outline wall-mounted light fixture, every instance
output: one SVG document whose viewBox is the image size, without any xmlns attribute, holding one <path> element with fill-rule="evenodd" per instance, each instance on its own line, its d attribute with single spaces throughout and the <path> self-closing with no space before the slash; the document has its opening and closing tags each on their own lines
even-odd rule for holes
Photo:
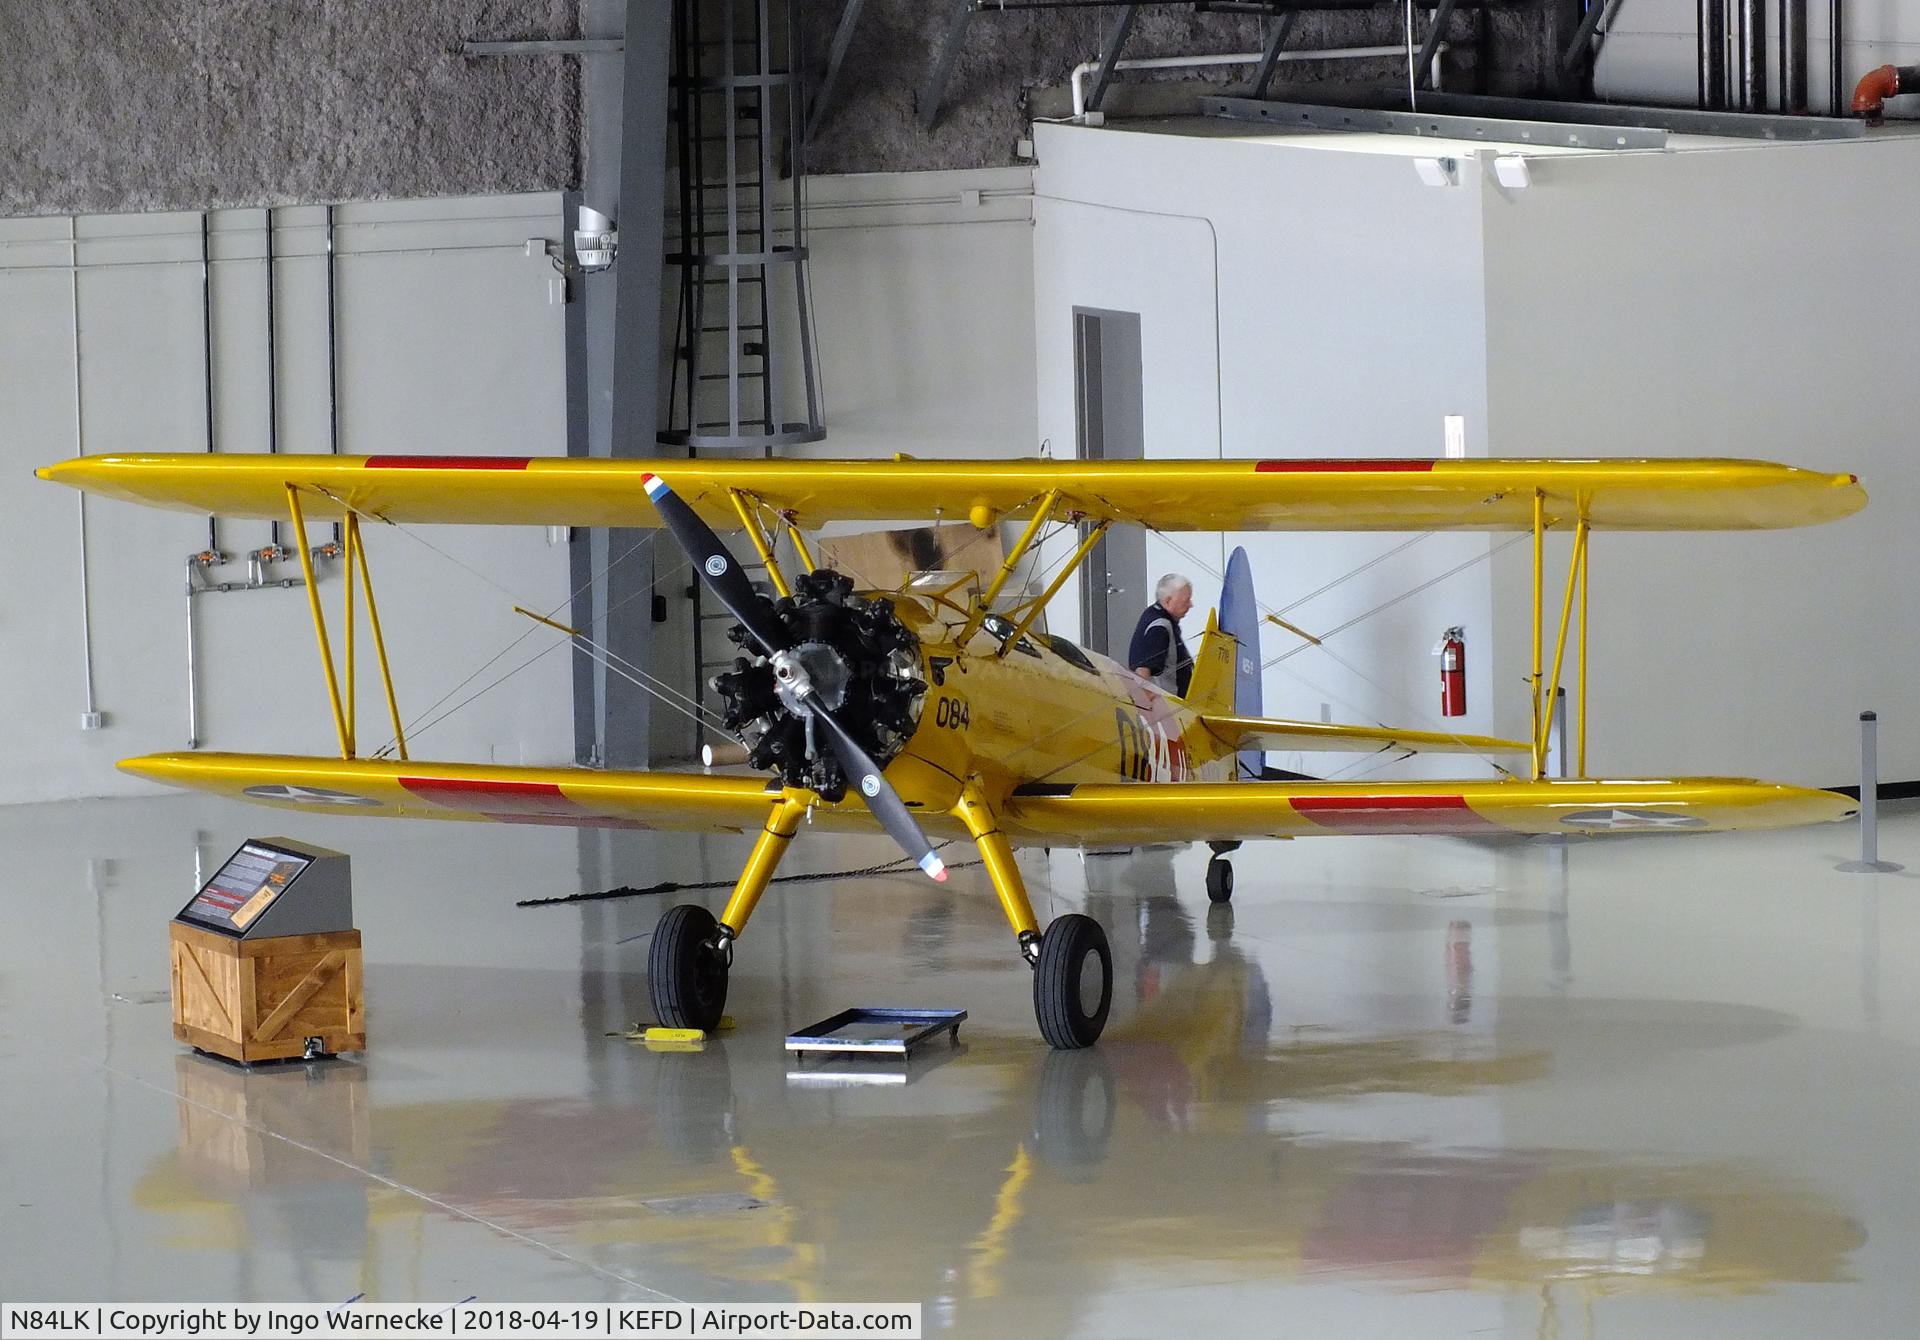
<svg viewBox="0 0 1920 1340">
<path fill-rule="evenodd" d="M 1531 173 L 1527 158 L 1517 154 L 1507 154 L 1494 157 L 1494 168 L 1496 179 L 1501 186 L 1511 190 L 1526 189 L 1531 183 Z"/>
</svg>

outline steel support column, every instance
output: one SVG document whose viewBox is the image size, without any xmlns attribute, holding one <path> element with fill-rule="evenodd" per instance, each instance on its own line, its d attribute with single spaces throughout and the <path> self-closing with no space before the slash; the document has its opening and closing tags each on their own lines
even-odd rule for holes
<svg viewBox="0 0 1920 1340">
<path fill-rule="evenodd" d="M 830 50 L 828 62 L 821 81 L 810 102 L 806 122 L 804 139 L 809 143 L 814 139 L 832 103 L 832 99 L 845 58 L 861 16 L 864 0 L 846 0 Z"/>
<path fill-rule="evenodd" d="M 581 80 L 586 149 L 580 192 L 565 196 L 567 252 L 582 203 L 615 218 L 622 240 L 619 264 L 610 271 L 570 276 L 565 332 L 569 456 L 644 457 L 654 456 L 659 404 L 659 357 L 671 6 L 655 0 L 600 1 L 581 6 L 582 38 L 597 42 L 621 41 L 621 59 L 583 61 Z M 570 535 L 570 578 L 575 593 L 571 621 L 597 645 L 641 666 L 650 666 L 652 562 L 647 555 L 622 562 L 651 532 L 581 528 Z M 646 767 L 650 761 L 651 699 L 641 688 L 577 653 L 574 664 L 575 761 L 609 766 Z"/>
<path fill-rule="evenodd" d="M 1256 67 L 1248 96 L 1264 99 L 1280 54 L 1297 20 L 1297 13 L 1290 11 L 1275 18 L 1269 27 L 1260 62 Z"/>
<path fill-rule="evenodd" d="M 1134 25 L 1138 12 L 1139 4 L 1129 4 L 1114 17 L 1099 57 L 1099 64 L 1088 91 L 1085 105 L 1088 111 L 1098 111 L 1114 74 L 1115 66 Z"/>
<path fill-rule="evenodd" d="M 1432 81 L 1434 60 L 1456 6 L 1458 0 L 1441 0 L 1433 15 L 1430 30 L 1416 57 L 1417 84 L 1421 87 L 1429 87 Z"/>
<path fill-rule="evenodd" d="M 946 88 L 975 11 L 974 0 L 953 0 L 953 7 L 946 34 L 928 76 L 919 93 L 917 101 L 919 120 L 923 130 L 930 131 L 936 126 L 944 99 Z"/>
</svg>

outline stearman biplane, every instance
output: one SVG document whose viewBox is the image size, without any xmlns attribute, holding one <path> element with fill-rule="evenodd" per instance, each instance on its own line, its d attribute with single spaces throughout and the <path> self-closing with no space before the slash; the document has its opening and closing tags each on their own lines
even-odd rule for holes
<svg viewBox="0 0 1920 1340">
<path fill-rule="evenodd" d="M 344 813 L 758 833 L 721 916 L 687 903 L 664 913 L 649 949 L 650 996 L 663 1024 L 711 1029 L 721 1017 L 734 945 L 804 819 L 834 831 L 883 830 L 934 880 L 947 874 L 931 838 L 970 840 L 976 846 L 1031 976 L 1040 1032 L 1056 1048 L 1086 1047 L 1100 1035 L 1111 1001 L 1111 960 L 1102 927 L 1078 912 L 1039 926 L 1013 855 L 1017 846 L 1113 846 L 1207 839 L 1219 853 L 1244 840 L 1327 834 L 1539 834 L 1656 829 L 1689 832 L 1789 826 L 1847 817 L 1855 803 L 1844 795 L 1765 782 L 1719 778 L 1597 779 L 1586 776 L 1585 658 L 1589 536 L 1596 530 L 1776 529 L 1844 518 L 1866 502 L 1855 477 L 1734 460 L 825 461 L 125 455 L 84 457 L 40 470 L 41 477 L 133 503 L 242 518 L 344 521 L 349 691 L 340 693 L 307 545 L 299 544 L 341 758 L 186 752 L 128 759 L 122 769 L 158 781 L 276 805 L 338 795 Z M 428 763 L 410 759 L 386 664 L 361 522 L 666 527 L 732 617 L 742 656 L 714 685 L 760 776 Z M 1200 637 L 1189 693 L 1174 698 L 1109 659 L 1034 630 L 1036 618 L 1113 523 L 1170 531 L 1521 531 L 1533 540 L 1532 733 L 1526 741 L 1265 718 L 1258 713 L 1259 619 L 1243 557 L 1232 563 L 1221 612 Z M 804 532 L 829 521 L 935 521 L 963 516 L 979 527 L 1024 519 L 1024 531 L 982 590 L 912 585 L 893 593 L 855 592 L 849 579 L 812 564 Z M 1259 750 L 1368 751 L 1387 749 L 1524 757 L 1496 780 L 1402 782 L 1270 780 L 1245 765 Z M 351 667 L 356 571 L 365 597 L 398 748 L 395 758 L 358 757 Z M 1576 776 L 1545 776 L 1550 717 L 1577 608 Z M 1080 543 L 1043 591 L 996 607 L 1049 522 L 1078 526 Z M 1544 536 L 1570 531 L 1573 543 L 1549 674 L 1543 617 Z M 758 590 L 715 530 L 739 530 L 765 567 L 775 594 Z M 1208 892 L 1228 897 L 1232 870 L 1216 855 Z M 782 534 L 798 559 L 791 578 L 775 559 Z"/>
</svg>

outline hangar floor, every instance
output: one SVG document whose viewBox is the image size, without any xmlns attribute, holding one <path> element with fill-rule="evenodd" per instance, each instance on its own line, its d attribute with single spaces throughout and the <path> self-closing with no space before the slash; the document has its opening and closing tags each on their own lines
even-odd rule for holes
<svg viewBox="0 0 1920 1340">
<path fill-rule="evenodd" d="M 1201 1332 L 1360 1336 L 1911 1335 L 1920 1231 L 1914 1098 L 1920 1083 L 1920 812 L 1891 814 L 1882 851 L 1917 868 L 1885 877 L 1835 874 L 1853 830 L 1487 847 L 1434 838 L 1256 844 L 1240 852 L 1234 906 L 1210 909 L 1199 886 L 1204 849 L 1030 861 L 1038 905 L 1099 915 L 1116 947 L 1116 1015 L 1097 1049 L 1051 1055 L 1032 1032 L 1026 977 L 977 868 L 939 890 L 914 876 L 784 886 L 769 897 L 739 948 L 730 1008 L 740 1027 L 699 1054 L 656 1053 L 616 1035 L 645 1014 L 644 952 L 662 898 L 519 910 L 512 899 L 617 883 L 730 874 L 742 840 L 454 824 L 380 824 L 164 798 L 0 810 L 8 872 L 0 1015 L 0 1295 L 10 1300 L 376 1301 L 922 1300 L 927 1334 L 1143 1336 Z M 285 831 L 351 851 L 367 955 L 370 1053 L 354 1060 L 240 1070 L 176 1046 L 168 1028 L 165 920 L 243 836 Z M 956 1050 L 939 1043 L 910 1069 L 789 1064 L 781 1034 L 851 1004 L 961 1005 L 973 1011 Z M 886 858 L 878 843 L 803 837 L 790 868 L 822 871 Z"/>
</svg>

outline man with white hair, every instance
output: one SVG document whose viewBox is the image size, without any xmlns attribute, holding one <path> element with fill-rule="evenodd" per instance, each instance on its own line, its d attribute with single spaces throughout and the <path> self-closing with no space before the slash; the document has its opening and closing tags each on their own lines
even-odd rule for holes
<svg viewBox="0 0 1920 1340">
<path fill-rule="evenodd" d="M 1142 613 L 1132 637 L 1126 662 L 1142 677 L 1154 683 L 1166 692 L 1184 696 L 1188 689 L 1192 671 L 1192 658 L 1180 635 L 1179 621 L 1193 606 L 1192 580 L 1180 574 L 1166 574 L 1156 585 L 1156 601 Z"/>
</svg>

